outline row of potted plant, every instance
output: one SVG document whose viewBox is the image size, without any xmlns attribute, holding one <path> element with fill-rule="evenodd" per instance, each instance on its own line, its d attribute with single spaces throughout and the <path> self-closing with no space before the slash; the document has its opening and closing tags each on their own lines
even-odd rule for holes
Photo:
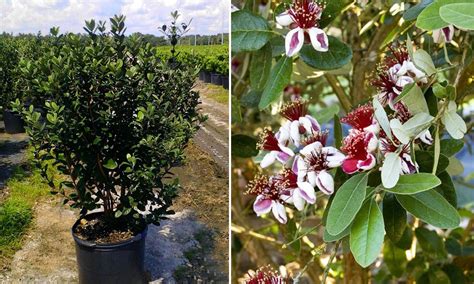
<svg viewBox="0 0 474 284">
<path fill-rule="evenodd" d="M 193 64 L 200 67 L 199 77 L 202 81 L 216 85 L 221 85 L 227 90 L 229 86 L 229 78 L 228 74 L 229 70 L 228 61 L 229 54 L 228 53 L 228 47 L 223 45 L 214 45 L 210 46 L 181 46 L 177 47 L 177 53 L 176 57 L 179 62 Z M 157 56 L 163 59 L 166 59 L 170 57 L 169 52 L 166 51 L 166 47 L 157 47 Z"/>
</svg>

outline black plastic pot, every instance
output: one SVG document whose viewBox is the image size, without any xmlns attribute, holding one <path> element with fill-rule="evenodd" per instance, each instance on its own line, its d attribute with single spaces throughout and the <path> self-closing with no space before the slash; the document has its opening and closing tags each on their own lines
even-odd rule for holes
<svg viewBox="0 0 474 284">
<path fill-rule="evenodd" d="M 212 73 L 211 76 L 211 83 L 215 85 L 222 85 L 221 76 L 221 75 L 216 73 Z"/>
<path fill-rule="evenodd" d="M 20 114 L 14 112 L 9 110 L 4 110 L 3 114 L 3 118 L 5 126 L 5 132 L 9 134 L 23 133 L 25 132 L 24 123 L 24 122 Z"/>
<path fill-rule="evenodd" d="M 207 83 L 211 83 L 211 73 L 207 71 L 204 71 L 204 82 Z"/>
<path fill-rule="evenodd" d="M 229 79 L 228 75 L 220 75 L 221 77 L 221 82 L 224 89 L 229 89 Z"/>
<path fill-rule="evenodd" d="M 205 71 L 200 71 L 199 76 L 199 80 L 204 81 L 205 73 L 204 75 Z"/>
<path fill-rule="evenodd" d="M 129 284 L 139 284 L 146 283 L 146 279 L 144 269 L 145 240 L 147 232 L 147 227 L 140 233 L 131 239 L 123 242 L 112 244 L 98 244 L 79 239 L 74 232 L 80 221 L 79 219 L 72 227 L 72 233 L 76 246 L 76 253 L 79 276 L 79 283 L 84 284 L 100 283 L 103 284 Z M 85 216 L 92 219 L 100 213 L 96 213 Z"/>
</svg>

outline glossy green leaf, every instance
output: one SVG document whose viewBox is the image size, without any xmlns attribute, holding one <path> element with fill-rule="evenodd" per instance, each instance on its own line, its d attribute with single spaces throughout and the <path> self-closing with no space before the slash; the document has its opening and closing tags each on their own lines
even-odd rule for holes
<svg viewBox="0 0 474 284">
<path fill-rule="evenodd" d="M 283 56 L 276 64 L 271 70 L 270 76 L 265 85 L 261 98 L 259 105 L 259 109 L 264 109 L 268 107 L 272 103 L 279 99 L 282 94 L 283 89 L 287 86 L 290 82 L 292 71 L 292 67 L 293 59 L 289 57 Z"/>
<path fill-rule="evenodd" d="M 377 121 L 380 125 L 389 138 L 390 139 L 392 139 L 392 132 L 390 128 L 390 125 L 388 117 L 383 107 L 379 101 L 377 97 L 375 97 L 372 101 L 372 103 L 374 107 L 374 114 Z"/>
<path fill-rule="evenodd" d="M 446 228 L 454 228 L 458 226 L 460 222 L 460 217 L 456 209 L 451 205 L 447 201 L 444 197 L 434 190 L 430 190 L 412 195 L 396 195 L 397 199 L 404 208 L 413 215 L 418 218 L 436 227 L 445 229 Z"/>
<path fill-rule="evenodd" d="M 268 42 L 264 47 L 257 51 L 252 54 L 252 59 L 250 62 L 249 73 L 250 71 L 250 84 L 253 90 L 262 91 L 268 79 L 272 65 L 272 55 L 271 46 Z"/>
<path fill-rule="evenodd" d="M 415 154 L 417 164 L 418 163 L 419 167 L 419 171 L 422 172 L 431 173 L 434 161 L 434 153 L 431 151 L 416 151 Z M 438 174 L 446 170 L 450 162 L 448 158 L 444 155 L 440 154 L 438 162 L 438 165 L 436 174 Z"/>
<path fill-rule="evenodd" d="M 342 232 L 351 224 L 362 205 L 365 196 L 368 178 L 366 173 L 362 173 L 353 176 L 348 180 L 338 189 L 332 202 L 328 214 L 326 227 L 329 234 L 336 236 Z"/>
<path fill-rule="evenodd" d="M 439 174 L 438 176 L 439 180 L 440 178 L 441 184 L 434 189 L 443 196 L 452 206 L 456 208 L 457 206 L 457 196 L 455 187 L 451 178 L 450 174 L 445 171 Z"/>
<path fill-rule="evenodd" d="M 331 70 L 340 68 L 349 63 L 352 58 L 352 51 L 350 47 L 346 44 L 342 42 L 338 39 L 332 36 L 328 36 L 329 46 L 329 50 L 325 52 L 321 52 L 317 51 L 310 45 L 304 45 L 299 54 L 304 63 L 316 69 L 321 70 Z"/>
<path fill-rule="evenodd" d="M 400 239 L 399 241 L 395 243 L 396 246 L 402 249 L 407 250 L 411 248 L 413 237 L 413 232 L 409 226 L 406 226 L 401 238 Z"/>
<path fill-rule="evenodd" d="M 457 107 L 455 102 L 454 101 L 450 101 L 447 109 L 441 118 L 441 120 L 445 126 L 447 131 L 453 139 L 462 139 L 467 131 L 467 128 L 465 123 L 461 116 L 457 114 L 456 109 L 457 111 Z"/>
<path fill-rule="evenodd" d="M 416 228 L 415 233 L 418 243 L 424 252 L 431 255 L 435 256 L 439 258 L 444 258 L 447 254 L 445 248 L 444 243 L 441 237 L 435 232 L 422 227 L 418 227 L 420 228 Z"/>
<path fill-rule="evenodd" d="M 407 222 L 407 215 L 406 211 L 399 203 L 393 194 L 388 193 L 384 195 L 383 204 L 383 214 L 386 234 L 389 239 L 396 243 L 400 240 L 405 230 Z"/>
<path fill-rule="evenodd" d="M 368 200 L 362 207 L 357 215 L 351 228 L 350 239 L 350 248 L 357 263 L 363 267 L 367 267 L 375 261 L 382 249 L 384 238 L 384 222 L 382 214 L 377 204 L 374 200 Z"/>
<path fill-rule="evenodd" d="M 112 170 L 116 168 L 117 168 L 118 164 L 112 159 L 110 159 L 102 166 L 105 168 Z"/>
<path fill-rule="evenodd" d="M 242 10 L 231 13 L 231 20 L 232 52 L 256 51 L 263 47 L 270 39 L 274 35 L 270 28 L 267 21 L 263 18 L 254 14 L 244 10 Z"/>
<path fill-rule="evenodd" d="M 429 113 L 429 109 L 425 98 L 421 89 L 418 85 L 414 84 L 404 96 L 401 96 L 401 100 L 406 104 L 409 110 L 412 114 L 425 113 Z"/>
<path fill-rule="evenodd" d="M 451 4 L 447 5 L 441 7 L 439 11 L 440 17 L 447 23 L 455 25 L 457 28 L 465 30 L 474 30 L 474 3 L 459 3 L 455 4 Z"/>
<path fill-rule="evenodd" d="M 450 157 L 454 155 L 460 151 L 463 147 L 464 146 L 464 142 L 463 140 L 451 139 L 442 139 L 440 142 L 440 153 L 448 157 Z"/>
<path fill-rule="evenodd" d="M 340 120 L 337 114 L 335 114 L 333 118 L 334 126 L 334 139 L 336 148 L 341 148 L 342 144 L 342 139 L 343 141 L 342 134 L 342 126 L 340 122 Z"/>
<path fill-rule="evenodd" d="M 331 0 L 333 1 L 329 1 L 325 2 L 326 5 L 321 16 L 321 20 L 320 18 L 319 23 L 320 28 L 324 28 L 325 27 L 337 17 L 347 5 L 351 4 L 352 1 L 348 0 Z"/>
<path fill-rule="evenodd" d="M 422 49 L 417 49 L 413 54 L 413 61 L 415 65 L 423 71 L 429 76 L 430 76 L 435 73 L 436 73 L 436 69 L 432 59 L 430 55 L 426 51 Z"/>
<path fill-rule="evenodd" d="M 404 20 L 407 21 L 416 20 L 419 14 L 428 6 L 435 1 L 433 0 L 422 0 L 421 2 L 405 11 L 405 12 L 403 15 Z"/>
<path fill-rule="evenodd" d="M 334 236 L 328 233 L 327 229 L 324 230 L 323 237 L 323 241 L 327 243 L 336 241 L 341 239 L 349 235 L 350 231 L 350 227 L 347 227 L 344 231 L 339 234 Z"/>
<path fill-rule="evenodd" d="M 441 183 L 440 179 L 436 176 L 432 174 L 426 173 L 417 173 L 413 174 L 404 175 L 400 176 L 398 183 L 393 187 L 389 189 L 383 188 L 386 191 L 399 195 L 409 195 L 414 194 L 428 190 L 436 187 L 440 185 Z"/>
<path fill-rule="evenodd" d="M 405 271 L 407 263 L 407 259 L 406 257 L 405 250 L 401 249 L 396 246 L 388 239 L 384 242 L 383 254 L 384 262 L 385 262 L 391 274 L 399 278 Z"/>
<path fill-rule="evenodd" d="M 232 156 L 239 157 L 247 158 L 258 155 L 258 151 L 256 147 L 257 141 L 255 138 L 246 135 L 240 134 L 236 134 L 231 136 L 231 143 L 232 147 L 231 148 Z"/>
<path fill-rule="evenodd" d="M 416 26 L 421 29 L 430 30 L 428 31 L 439 29 L 445 27 L 449 25 L 449 23 L 443 20 L 440 14 L 440 8 L 449 4 L 458 3 L 469 3 L 469 0 L 438 0 L 426 7 L 419 15 L 416 22 Z"/>
</svg>

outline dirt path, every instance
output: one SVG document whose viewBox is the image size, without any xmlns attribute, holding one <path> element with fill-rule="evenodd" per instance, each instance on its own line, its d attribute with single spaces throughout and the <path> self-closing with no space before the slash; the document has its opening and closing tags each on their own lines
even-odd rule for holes
<svg viewBox="0 0 474 284">
<path fill-rule="evenodd" d="M 227 169 L 229 164 L 228 153 L 229 146 L 228 143 L 229 138 L 228 134 L 229 124 L 229 111 L 228 106 L 217 102 L 211 99 L 212 94 L 203 82 L 198 82 L 195 89 L 200 92 L 202 103 L 202 112 L 208 116 L 208 120 L 204 124 L 197 134 L 194 139 L 195 143 L 203 150 L 210 154 L 222 168 Z"/>
</svg>

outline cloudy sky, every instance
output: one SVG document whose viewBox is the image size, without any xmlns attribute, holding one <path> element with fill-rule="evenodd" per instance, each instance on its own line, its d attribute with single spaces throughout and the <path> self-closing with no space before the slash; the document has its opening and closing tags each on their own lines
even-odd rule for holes
<svg viewBox="0 0 474 284">
<path fill-rule="evenodd" d="M 122 14 L 126 15 L 127 34 L 137 32 L 160 35 L 157 27 L 170 22 L 170 12 L 177 9 L 182 15 L 180 21 L 187 22 L 192 18 L 191 30 L 189 34 L 214 34 L 228 31 L 229 19 L 229 5 L 227 0 L 0 0 L 0 32 L 27 33 L 35 33 L 39 31 L 47 35 L 51 26 L 59 26 L 61 32 L 83 32 L 84 19 L 107 20 L 115 14 Z"/>
</svg>

